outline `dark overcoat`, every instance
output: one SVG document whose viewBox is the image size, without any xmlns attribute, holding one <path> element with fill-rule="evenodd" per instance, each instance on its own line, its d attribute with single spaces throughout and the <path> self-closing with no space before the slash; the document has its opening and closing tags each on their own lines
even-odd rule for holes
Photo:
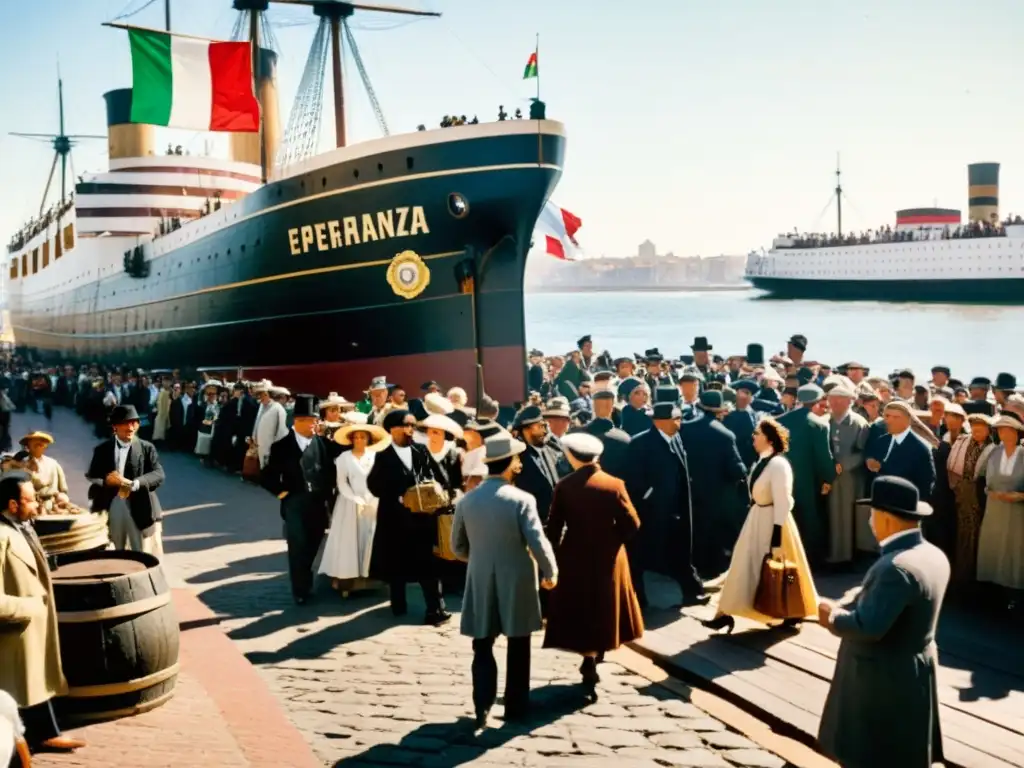
<svg viewBox="0 0 1024 768">
<path fill-rule="evenodd" d="M 723 426 L 730 430 L 735 435 L 737 448 L 742 459 L 748 470 L 757 462 L 757 454 L 753 447 L 753 434 L 757 421 L 757 411 L 751 410 L 734 410 L 727 414 L 722 421 Z"/>
<path fill-rule="evenodd" d="M 125 464 L 124 479 L 136 480 L 140 483 L 138 490 L 131 492 L 128 501 L 133 522 L 140 531 L 144 531 L 162 519 L 162 510 L 156 491 L 164 482 L 165 474 L 154 444 L 133 437 Z M 117 469 L 114 442 L 113 437 L 96 446 L 86 476 L 89 480 L 101 480 Z M 119 490 L 116 486 L 91 485 L 89 491 L 92 512 L 106 511 Z"/>
<path fill-rule="evenodd" d="M 653 428 L 653 422 L 649 414 L 644 410 L 635 408 L 631 404 L 627 403 L 623 407 L 621 411 L 621 429 L 627 433 L 630 437 L 635 437 L 641 433 L 649 430 Z"/>
<path fill-rule="evenodd" d="M 643 621 L 630 573 L 629 565 L 624 545 L 640 528 L 640 520 L 630 500 L 623 481 L 603 471 L 596 464 L 579 468 L 556 485 L 547 527 L 548 538 L 554 547 L 559 571 L 558 582 L 549 599 L 549 616 L 544 645 L 580 653 L 611 651 L 643 634 Z"/>
<path fill-rule="evenodd" d="M 406 467 L 392 445 L 379 453 L 367 478 L 368 489 L 378 500 L 377 522 L 373 544 L 369 577 L 391 583 L 420 581 L 432 577 L 436 570 L 433 551 L 438 539 L 437 521 L 434 515 L 413 513 L 402 504 L 401 498 L 410 487 L 419 483 L 442 480 L 426 447 L 412 443 L 412 470 Z"/>
<path fill-rule="evenodd" d="M 834 609 L 831 631 L 842 639 L 832 682 L 821 719 L 819 738 L 823 751 L 846 768 L 879 768 L 887 765 L 902 768 L 929 768 L 942 758 L 935 635 L 942 602 L 950 576 L 949 562 L 940 549 L 924 540 L 919 530 L 900 535 L 883 548 L 881 556 L 867 573 L 863 588 L 852 604 Z"/>
<path fill-rule="evenodd" d="M 703 418 L 683 423 L 680 435 L 686 453 L 690 477 L 694 479 L 691 489 L 694 542 L 694 561 L 702 575 L 717 576 L 729 563 L 723 554 L 735 543 L 746 517 L 749 506 L 749 493 L 747 485 L 747 469 L 739 453 L 735 435 L 715 418 L 706 414 Z"/>
<path fill-rule="evenodd" d="M 561 475 L 561 471 L 558 466 L 562 451 L 555 450 L 550 444 L 546 443 L 538 448 L 531 445 L 520 455 L 522 470 L 513 483 L 516 487 L 530 494 L 536 499 L 538 513 L 542 522 L 546 521 L 550 507 L 553 490 Z"/>
<path fill-rule="evenodd" d="M 624 480 L 628 463 L 628 454 L 631 437 L 624 431 L 615 427 L 612 420 L 603 418 L 595 418 L 585 426 L 570 431 L 577 432 L 584 432 L 599 438 L 603 445 L 603 451 L 600 458 L 600 465 L 606 473 Z"/>
<path fill-rule="evenodd" d="M 794 480 L 793 492 L 794 502 L 793 514 L 812 564 L 824 558 L 828 533 L 827 520 L 827 502 L 821 494 L 822 484 L 832 484 L 836 478 L 835 464 L 831 449 L 829 424 L 805 408 L 798 408 L 778 418 L 779 422 L 790 431 L 790 443 L 786 457 L 793 468 Z"/>
</svg>

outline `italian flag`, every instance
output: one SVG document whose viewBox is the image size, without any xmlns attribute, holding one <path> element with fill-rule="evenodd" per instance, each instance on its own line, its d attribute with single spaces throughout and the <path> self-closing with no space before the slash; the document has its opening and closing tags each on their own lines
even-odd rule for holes
<svg viewBox="0 0 1024 768">
<path fill-rule="evenodd" d="M 535 78 L 538 77 L 538 55 L 536 51 L 531 54 L 524 70 L 523 79 Z"/>
<path fill-rule="evenodd" d="M 129 29 L 133 74 L 131 122 L 205 131 L 258 132 L 260 123 L 259 104 L 254 94 L 250 43 L 209 41 L 150 30 Z"/>
</svg>

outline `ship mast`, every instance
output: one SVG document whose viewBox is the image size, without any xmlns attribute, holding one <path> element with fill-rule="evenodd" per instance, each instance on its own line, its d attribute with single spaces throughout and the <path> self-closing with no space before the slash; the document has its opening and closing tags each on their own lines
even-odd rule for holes
<svg viewBox="0 0 1024 768">
<path fill-rule="evenodd" d="M 368 89 L 375 109 L 379 112 L 379 107 L 373 94 L 357 51 L 352 44 L 352 39 L 346 20 L 359 10 L 425 17 L 440 17 L 440 13 L 417 10 L 385 5 L 346 2 L 342 0 L 264 0 L 283 4 L 311 6 L 317 16 L 329 19 L 331 36 L 335 129 L 337 147 L 343 147 L 347 145 L 345 104 L 343 74 L 343 52 L 341 34 L 343 28 L 348 38 L 358 67 Z M 383 117 L 378 113 L 378 121 Z"/>
<path fill-rule="evenodd" d="M 43 214 L 58 162 L 61 168 L 60 195 L 60 206 L 62 208 L 67 196 L 67 186 L 66 181 L 68 161 L 73 147 L 79 139 L 105 139 L 105 136 L 93 135 L 66 135 L 65 130 L 65 124 L 62 79 L 58 70 L 58 90 L 59 130 L 57 134 L 47 134 L 12 132 L 9 135 L 50 143 L 54 150 L 53 160 L 40 206 L 40 215 Z"/>
<path fill-rule="evenodd" d="M 837 179 L 835 191 L 837 207 L 837 235 L 841 238 L 843 233 L 842 222 L 842 197 L 841 176 L 840 159 L 838 151 L 837 153 L 837 161 L 835 174 Z"/>
</svg>

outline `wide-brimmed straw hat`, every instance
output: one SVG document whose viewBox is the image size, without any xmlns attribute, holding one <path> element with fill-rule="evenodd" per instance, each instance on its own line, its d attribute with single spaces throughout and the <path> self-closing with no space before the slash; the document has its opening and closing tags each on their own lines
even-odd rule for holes
<svg viewBox="0 0 1024 768">
<path fill-rule="evenodd" d="M 1024 423 L 1023 423 L 1013 416 L 1004 413 L 995 418 L 995 420 L 991 422 L 992 429 L 1007 428 L 1011 428 L 1016 430 L 1019 432 L 1024 432 Z"/>
<path fill-rule="evenodd" d="M 318 403 L 318 410 L 323 410 L 330 407 L 347 408 L 354 408 L 355 404 L 347 400 L 336 392 L 330 392 L 329 395 Z"/>
<path fill-rule="evenodd" d="M 367 449 L 375 452 L 383 450 L 391 443 L 391 437 L 382 427 L 367 423 L 360 424 L 356 423 L 351 423 L 342 425 L 334 434 L 335 443 L 346 446 L 352 445 L 351 435 L 356 432 L 362 432 L 368 434 L 370 439 Z"/>
<path fill-rule="evenodd" d="M 463 430 L 461 426 L 451 418 L 442 414 L 432 413 L 418 423 L 417 426 L 426 429 L 438 429 L 447 433 L 454 439 L 461 439 L 463 436 Z"/>
<path fill-rule="evenodd" d="M 45 441 L 49 445 L 53 443 L 54 439 L 50 434 L 39 431 L 34 431 L 27 434 L 19 441 L 21 445 L 26 446 L 30 441 L 37 440 Z"/>
<path fill-rule="evenodd" d="M 273 385 L 270 380 L 265 379 L 251 384 L 251 392 L 255 394 L 265 392 L 269 392 Z"/>
</svg>

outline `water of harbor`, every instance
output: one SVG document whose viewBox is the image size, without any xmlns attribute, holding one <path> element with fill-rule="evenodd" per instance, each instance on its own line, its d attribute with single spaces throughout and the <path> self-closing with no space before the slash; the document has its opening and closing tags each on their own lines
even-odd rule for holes
<svg viewBox="0 0 1024 768">
<path fill-rule="evenodd" d="M 833 365 L 856 360 L 884 375 L 897 368 L 908 367 L 924 378 L 934 364 L 947 364 L 960 379 L 983 374 L 992 378 L 1000 371 L 1024 374 L 1016 341 L 1024 325 L 1024 307 L 972 306 L 903 303 L 767 300 L 757 291 L 702 292 L 536 293 L 525 298 L 527 343 L 551 355 L 574 349 L 577 337 L 592 334 L 596 353 L 607 349 L 615 356 L 631 355 L 656 345 L 665 356 L 689 355 L 694 336 L 707 336 L 717 355 L 743 354 L 748 343 L 763 343 L 767 355 L 784 350 L 787 338 L 798 332 L 809 338 L 808 358 Z"/>
</svg>

